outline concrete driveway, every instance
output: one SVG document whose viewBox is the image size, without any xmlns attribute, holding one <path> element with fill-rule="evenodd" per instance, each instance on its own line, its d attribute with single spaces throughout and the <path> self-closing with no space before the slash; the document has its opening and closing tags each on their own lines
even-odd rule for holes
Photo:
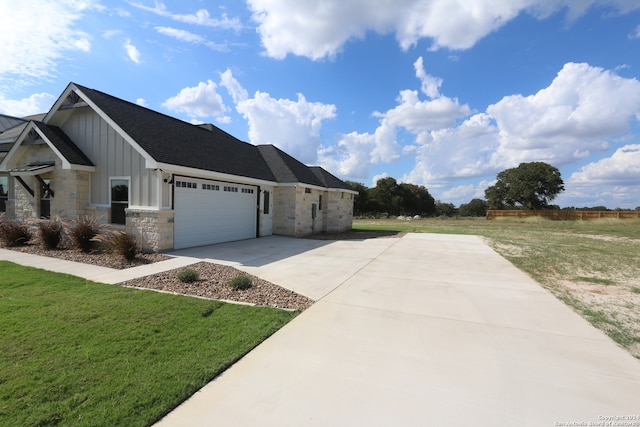
<svg viewBox="0 0 640 427">
<path fill-rule="evenodd" d="M 182 255 L 198 256 L 227 263 L 311 297 L 319 301 L 163 419 L 157 426 L 298 426 L 307 425 L 330 426 L 523 426 L 606 425 L 607 417 L 637 416 L 631 425 L 640 425 L 640 363 L 474 236 L 410 234 L 402 238 L 331 242 L 274 237 L 177 252 Z"/>
</svg>

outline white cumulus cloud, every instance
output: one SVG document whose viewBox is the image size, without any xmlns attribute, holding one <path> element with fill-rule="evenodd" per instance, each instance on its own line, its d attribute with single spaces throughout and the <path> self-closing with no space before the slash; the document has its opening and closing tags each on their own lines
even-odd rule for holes
<svg viewBox="0 0 640 427">
<path fill-rule="evenodd" d="M 640 4 L 627 0 L 523 0 L 510 1 L 478 0 L 453 1 L 449 0 L 399 0 L 395 1 L 379 0 L 325 0 L 318 2 L 291 0 L 247 0 L 257 25 L 267 55 L 280 59 L 289 54 L 304 56 L 314 59 L 334 56 L 347 41 L 366 37 L 367 31 L 374 31 L 381 34 L 394 33 L 399 44 L 405 50 L 424 38 L 432 40 L 432 48 L 468 49 L 486 35 L 498 29 L 522 13 L 528 13 L 542 20 L 555 12 L 566 10 L 568 19 L 576 19 L 590 7 L 612 7 L 622 13 L 640 9 Z"/>
<path fill-rule="evenodd" d="M 233 75 L 232 71 L 228 69 L 220 75 L 222 86 L 226 88 L 235 103 L 237 111 L 247 120 L 249 128 L 249 139 L 252 144 L 273 144 L 295 158 L 307 164 L 316 163 L 318 159 L 318 150 L 320 146 L 320 132 L 323 121 L 336 117 L 336 109 L 334 105 L 308 101 L 304 95 L 299 93 L 296 100 L 284 99 L 275 99 L 268 93 L 257 91 L 251 99 L 247 92 Z"/>
<path fill-rule="evenodd" d="M 640 144 L 632 144 L 617 149 L 612 156 L 587 165 L 581 168 L 581 170 L 572 174 L 568 182 L 572 184 L 603 184 L 614 185 L 633 184 L 640 187 Z M 640 197 L 640 194 L 636 193 Z"/>
<path fill-rule="evenodd" d="M 334 105 L 308 101 L 303 94 L 299 94 L 296 100 L 272 98 L 268 93 L 256 92 L 254 96 L 238 102 L 236 108 L 248 121 L 250 142 L 254 144 L 273 144 L 292 156 L 305 163 L 309 164 L 317 162 L 317 155 L 320 144 L 320 131 L 323 121 L 334 118 L 336 114 L 336 109 Z"/>
<path fill-rule="evenodd" d="M 630 144 L 617 149 L 611 156 L 586 165 L 578 171 L 573 173 L 565 183 L 566 191 L 558 197 L 558 203 L 570 204 L 577 207 L 590 206 L 606 206 L 610 208 L 618 207 L 629 209 L 640 207 L 640 144 Z"/>
<path fill-rule="evenodd" d="M 443 79 L 429 75 L 424 69 L 423 61 L 420 57 L 414 64 L 416 76 L 421 81 L 421 90 L 429 99 L 421 99 L 420 94 L 417 90 L 402 90 L 397 100 L 397 106 L 385 112 L 375 112 L 374 116 L 380 118 L 379 124 L 374 133 L 352 133 L 343 135 L 337 146 L 324 148 L 321 152 L 322 164 L 342 175 L 357 179 L 364 179 L 372 166 L 384 163 L 391 163 L 399 159 L 402 151 L 406 155 L 424 151 L 423 145 L 434 140 L 430 133 L 455 127 L 458 120 L 465 118 L 472 112 L 467 104 L 462 105 L 457 99 L 444 96 L 438 91 Z M 409 132 L 415 139 L 417 146 L 402 149 L 398 140 L 399 131 Z M 426 172 L 421 174 L 413 171 L 414 179 L 420 174 L 423 181 Z"/>
<path fill-rule="evenodd" d="M 612 138 L 629 130 L 631 121 L 638 118 L 640 113 L 640 82 L 634 79 L 623 78 L 608 70 L 586 64 L 567 63 L 548 87 L 530 96 L 514 95 L 505 97 L 497 103 L 487 108 L 487 113 L 494 118 L 499 129 L 499 147 L 492 159 L 492 163 L 497 167 L 510 167 L 521 161 L 536 159 L 559 165 L 566 164 L 586 157 L 595 152 L 606 150 Z"/>
<path fill-rule="evenodd" d="M 0 96 L 0 113 L 16 117 L 21 117 L 48 112 L 52 105 L 56 99 L 53 95 L 46 93 L 38 93 L 30 96 L 30 97 L 19 100 L 9 100 L 5 99 Z"/>
<path fill-rule="evenodd" d="M 212 117 L 221 115 L 227 110 L 221 97 L 217 92 L 217 85 L 213 81 L 209 80 L 206 82 L 200 82 L 197 86 L 183 88 L 177 95 L 166 100 L 162 105 L 166 108 L 174 112 L 185 113 L 191 118 L 206 117 Z"/>
</svg>

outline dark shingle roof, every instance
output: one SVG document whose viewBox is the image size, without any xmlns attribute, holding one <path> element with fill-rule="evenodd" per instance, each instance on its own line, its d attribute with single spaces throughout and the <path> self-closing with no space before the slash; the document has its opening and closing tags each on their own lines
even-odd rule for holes
<svg viewBox="0 0 640 427">
<path fill-rule="evenodd" d="M 75 86 L 80 90 L 144 149 L 157 162 L 271 181 L 274 177 L 255 146 L 241 141 L 218 128 L 212 125 L 210 129 L 203 128 L 114 97 L 104 93 L 78 85 Z"/>
<path fill-rule="evenodd" d="M 311 166 L 310 169 L 322 183 L 323 186 L 329 188 L 336 188 L 349 190 L 353 190 L 353 188 L 321 167 L 317 166 Z"/>
<path fill-rule="evenodd" d="M 310 168 L 286 153 L 272 145 L 259 145 L 258 148 L 277 181 L 283 183 L 300 183 L 318 186 L 324 186 Z"/>
<path fill-rule="evenodd" d="M 77 165 L 88 166 L 95 166 L 91 161 L 61 129 L 55 126 L 47 125 L 41 122 L 34 121 L 34 123 L 38 128 L 65 158 L 69 163 Z"/>
</svg>

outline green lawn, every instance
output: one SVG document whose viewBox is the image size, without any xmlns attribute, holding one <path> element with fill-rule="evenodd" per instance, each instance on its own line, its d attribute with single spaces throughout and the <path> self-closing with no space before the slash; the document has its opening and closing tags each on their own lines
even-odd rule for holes
<svg viewBox="0 0 640 427">
<path fill-rule="evenodd" d="M 452 234 L 470 234 L 484 237 L 493 249 L 536 280 L 635 356 L 640 358 L 640 220 L 553 221 L 536 218 L 505 220 L 488 220 L 480 218 L 472 219 L 370 220 L 354 220 L 354 229 L 362 231 L 376 230 L 410 232 L 426 232 Z"/>
<path fill-rule="evenodd" d="M 277 309 L 252 307 L 100 284 L 71 276 L 53 273 L 0 261 L 0 426 L 45 426 L 52 425 L 85 426 L 143 426 L 152 424 L 293 318 L 297 314 Z"/>
</svg>

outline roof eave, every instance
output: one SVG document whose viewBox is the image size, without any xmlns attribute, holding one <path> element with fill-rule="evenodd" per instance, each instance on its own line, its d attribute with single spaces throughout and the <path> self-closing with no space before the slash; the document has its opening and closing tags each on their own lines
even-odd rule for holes
<svg viewBox="0 0 640 427">
<path fill-rule="evenodd" d="M 205 179 L 209 179 L 223 181 L 253 185 L 270 186 L 277 186 L 278 182 L 254 178 L 201 169 L 193 168 L 165 163 L 156 162 L 155 166 L 149 169 L 160 169 L 164 173 L 189 176 Z"/>
</svg>

